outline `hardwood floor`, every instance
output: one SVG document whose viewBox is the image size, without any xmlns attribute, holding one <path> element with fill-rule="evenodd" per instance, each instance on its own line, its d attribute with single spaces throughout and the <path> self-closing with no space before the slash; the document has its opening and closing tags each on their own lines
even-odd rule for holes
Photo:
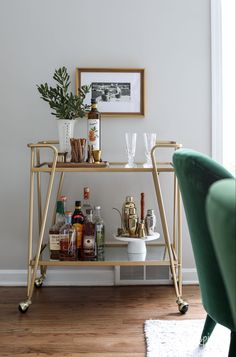
<svg viewBox="0 0 236 357">
<path fill-rule="evenodd" d="M 108 357 L 145 357 L 145 344 L 143 332 L 143 324 L 146 319 L 193 319 L 204 318 L 205 314 L 200 301 L 198 286 L 185 286 L 183 295 L 190 305 L 187 315 L 180 315 L 177 311 L 174 290 L 172 286 L 130 286 L 128 287 L 46 287 L 36 290 L 32 305 L 24 315 L 17 310 L 19 302 L 25 299 L 26 288 L 0 288 L 0 357 L 15 357 L 31 356 L 75 357 L 79 356 Z"/>
</svg>

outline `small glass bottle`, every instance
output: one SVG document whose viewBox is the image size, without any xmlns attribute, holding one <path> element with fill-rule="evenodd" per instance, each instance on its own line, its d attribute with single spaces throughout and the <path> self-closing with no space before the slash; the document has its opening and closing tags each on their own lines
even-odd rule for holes
<svg viewBox="0 0 236 357">
<path fill-rule="evenodd" d="M 97 256 L 98 260 L 104 260 L 104 254 L 105 236 L 105 228 L 103 220 L 101 216 L 101 210 L 100 206 L 96 206 L 95 209 L 94 215 L 95 229 L 95 234 L 96 238 L 95 238 L 97 249 Z"/>
<path fill-rule="evenodd" d="M 86 213 L 85 221 L 84 226 L 83 245 L 82 250 L 82 259 L 85 260 L 95 260 L 97 256 L 96 242 L 95 239 L 95 224 L 93 218 L 93 211 L 89 208 Z"/>
<path fill-rule="evenodd" d="M 88 145 L 93 146 L 93 150 L 101 150 L 101 114 L 97 109 L 97 104 L 96 99 L 92 98 L 91 101 L 91 109 L 88 115 L 87 127 L 88 131 L 88 139 L 87 141 Z"/>
<path fill-rule="evenodd" d="M 59 200 L 63 202 L 64 210 L 65 213 L 67 210 L 67 196 L 63 195 L 61 196 L 60 196 Z"/>
<path fill-rule="evenodd" d="M 76 201 L 75 204 L 75 210 L 72 217 L 72 222 L 73 226 L 76 230 L 76 236 L 77 252 L 78 258 L 80 261 L 82 247 L 83 231 L 84 222 L 85 218 L 81 209 L 81 201 Z"/>
<path fill-rule="evenodd" d="M 89 210 L 93 210 L 91 205 L 90 202 L 90 191 L 89 187 L 84 187 L 83 198 L 83 204 L 81 209 L 84 216 L 85 218 L 86 216 L 86 211 Z"/>
<path fill-rule="evenodd" d="M 49 230 L 49 241 L 50 259 L 53 260 L 59 260 L 60 252 L 60 238 L 59 231 L 60 229 L 65 223 L 64 205 L 62 201 L 57 201 L 56 212 L 56 219 L 55 224 L 52 225 Z"/>
<path fill-rule="evenodd" d="M 76 231 L 71 222 L 72 220 L 72 212 L 66 212 L 65 215 L 66 219 L 66 223 L 61 227 L 59 232 L 60 234 L 60 260 L 65 261 L 73 261 L 77 260 L 76 236 Z"/>
</svg>

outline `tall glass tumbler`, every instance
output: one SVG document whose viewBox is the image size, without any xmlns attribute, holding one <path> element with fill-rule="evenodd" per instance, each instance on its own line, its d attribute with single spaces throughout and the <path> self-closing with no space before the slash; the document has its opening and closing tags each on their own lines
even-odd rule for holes
<svg viewBox="0 0 236 357">
<path fill-rule="evenodd" d="M 156 133 L 144 133 L 144 137 L 145 151 L 146 162 L 143 165 L 144 168 L 150 168 L 152 167 L 151 152 L 152 147 L 156 144 Z"/>
<path fill-rule="evenodd" d="M 137 135 L 136 133 L 125 133 L 125 137 L 126 149 L 128 157 L 128 163 L 124 166 L 127 168 L 133 168 L 137 166 L 134 162 L 135 153 L 136 149 L 136 145 Z"/>
</svg>

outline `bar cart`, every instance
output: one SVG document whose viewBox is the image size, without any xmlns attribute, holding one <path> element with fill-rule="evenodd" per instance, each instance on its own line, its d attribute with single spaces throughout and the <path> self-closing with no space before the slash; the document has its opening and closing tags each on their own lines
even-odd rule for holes
<svg viewBox="0 0 236 357">
<path fill-rule="evenodd" d="M 70 165 L 61 167 L 58 163 L 58 151 L 56 145 L 59 142 L 53 141 L 46 141 L 35 144 L 27 144 L 31 151 L 30 172 L 29 220 L 28 255 L 27 299 L 19 304 L 19 309 L 22 313 L 27 311 L 32 302 L 34 288 L 41 287 L 46 277 L 46 272 L 48 267 L 53 266 L 64 267 L 99 266 L 135 266 L 139 265 L 146 266 L 169 266 L 172 278 L 176 296 L 176 301 L 180 313 L 185 314 L 188 310 L 188 303 L 182 299 L 182 241 L 181 218 L 180 193 L 173 167 L 171 162 L 160 162 L 156 161 L 156 155 L 157 149 L 169 148 L 174 150 L 179 149 L 182 145 L 172 141 L 158 141 L 151 151 L 152 164 L 153 168 L 144 168 L 140 163 L 134 168 L 125 168 L 123 163 L 111 163 L 105 167 L 99 167 L 99 165 L 95 165 L 91 167 L 81 167 Z M 108 243 L 105 247 L 105 259 L 102 261 L 51 261 L 47 255 L 47 242 L 44 242 L 45 232 L 45 228 L 53 187 L 55 183 L 55 176 L 59 174 L 59 180 L 57 190 L 57 198 L 61 195 L 63 184 L 65 174 L 71 172 L 85 172 L 99 174 L 100 172 L 107 173 L 113 173 L 120 172 L 124 173 L 131 172 L 135 173 L 144 172 L 152 174 L 161 221 L 164 239 L 164 243 L 147 246 L 147 252 L 146 259 L 142 261 L 136 260 L 129 261 L 125 253 L 126 249 L 122 244 L 112 245 Z M 173 233 L 171 238 L 170 236 L 165 211 L 159 176 L 162 172 L 172 173 L 174 177 L 173 183 L 174 187 L 173 194 Z M 37 183 L 38 218 L 39 230 L 39 234 L 36 242 L 36 250 L 33 254 L 34 202 L 34 188 L 35 178 Z M 42 202 L 42 191 L 41 174 L 49 174 L 49 178 L 44 206 L 44 208 Z M 52 154 L 53 159 L 50 163 L 46 162 L 41 162 L 41 152 L 45 149 Z M 36 276 L 39 269 L 40 271 L 40 276 Z M 55 213 L 53 219 L 55 222 Z"/>
</svg>

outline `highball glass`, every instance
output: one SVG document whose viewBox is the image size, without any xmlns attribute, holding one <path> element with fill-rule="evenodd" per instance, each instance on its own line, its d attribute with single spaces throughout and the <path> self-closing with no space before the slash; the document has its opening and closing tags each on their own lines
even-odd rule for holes
<svg viewBox="0 0 236 357">
<path fill-rule="evenodd" d="M 137 134 L 135 133 L 125 133 L 125 137 L 126 149 L 128 157 L 128 163 L 124 166 L 127 168 L 133 168 L 137 166 L 134 162 L 135 152 L 136 148 L 136 144 Z"/>
<path fill-rule="evenodd" d="M 146 162 L 143 165 L 144 168 L 150 168 L 152 167 L 151 152 L 152 147 L 156 144 L 156 133 L 144 133 L 144 137 L 145 151 Z"/>
</svg>

